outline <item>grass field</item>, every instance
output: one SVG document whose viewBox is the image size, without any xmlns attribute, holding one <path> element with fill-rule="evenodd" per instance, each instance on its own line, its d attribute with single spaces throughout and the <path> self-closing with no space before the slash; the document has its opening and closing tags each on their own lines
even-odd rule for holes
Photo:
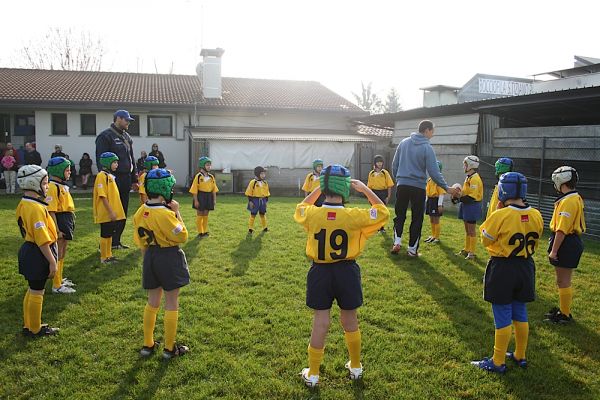
<svg viewBox="0 0 600 400">
<path fill-rule="evenodd" d="M 270 232 L 248 237 L 244 197 L 220 196 L 216 211 L 210 214 L 210 237 L 202 240 L 192 239 L 184 246 L 193 282 L 181 291 L 178 340 L 192 347 L 189 355 L 166 363 L 158 356 L 142 361 L 137 354 L 142 344 L 142 316 L 146 294 L 141 288 L 141 259 L 137 250 L 117 251 L 122 263 L 100 267 L 97 254 L 99 231 L 92 223 L 90 198 L 76 198 L 77 230 L 65 262 L 65 275 L 78 284 L 75 295 L 45 295 L 43 321 L 62 328 L 59 336 L 34 340 L 21 337 L 22 301 L 27 284 L 17 272 L 16 253 L 22 242 L 14 217 L 18 197 L 0 198 L 0 218 L 4 223 L 0 237 L 0 399 L 113 399 L 130 398 L 209 399 L 216 398 L 239 399 L 440 399 L 453 398 L 504 399 L 599 399 L 600 395 L 600 244 L 588 240 L 582 262 L 574 276 L 575 298 L 573 312 L 577 322 L 570 326 L 556 326 L 541 322 L 543 313 L 557 302 L 553 268 L 545 261 L 545 240 L 536 256 L 538 300 L 529 306 L 531 330 L 528 353 L 530 368 L 522 371 L 509 364 L 510 371 L 502 378 L 473 368 L 468 362 L 492 354 L 494 328 L 490 305 L 482 300 L 482 277 L 487 256 L 479 244 L 476 261 L 466 261 L 453 255 L 463 244 L 463 227 L 452 214 L 443 217 L 441 245 L 422 245 L 423 258 L 390 255 L 391 237 L 379 234 L 371 239 L 359 261 L 362 271 L 365 305 L 358 311 L 363 337 L 364 381 L 353 384 L 348 380 L 343 367 L 348 358 L 336 309 L 327 343 L 319 390 L 311 392 L 303 386 L 298 374 L 307 364 L 306 350 L 311 326 L 311 312 L 304 305 L 306 271 L 309 265 L 304 255 L 305 235 L 292 218 L 297 198 L 274 198 L 269 203 Z M 192 234 L 196 230 L 189 198 L 181 199 L 184 219 Z M 162 309 L 157 322 L 156 339 L 162 340 Z M 131 228 L 129 224 L 123 240 L 132 245 Z M 430 233 L 427 222 L 422 233 Z"/>
</svg>

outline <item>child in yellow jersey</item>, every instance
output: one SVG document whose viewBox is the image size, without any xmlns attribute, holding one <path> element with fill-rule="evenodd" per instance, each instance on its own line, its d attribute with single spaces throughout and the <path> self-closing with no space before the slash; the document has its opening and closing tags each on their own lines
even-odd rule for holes
<svg viewBox="0 0 600 400">
<path fill-rule="evenodd" d="M 443 205 L 445 190 L 437 185 L 430 176 L 427 181 L 426 188 L 426 214 L 430 216 L 432 235 L 423 242 L 429 243 L 440 243 L 440 238 L 441 228 L 440 219 L 443 213 Z M 438 160 L 437 162 L 440 172 L 442 172 L 442 163 Z"/>
<path fill-rule="evenodd" d="M 178 247 L 187 241 L 188 233 L 179 211 L 179 204 L 173 200 L 173 187 L 177 181 L 166 169 L 155 169 L 148 172 L 145 183 L 149 200 L 137 210 L 134 216 L 134 240 L 143 253 L 143 272 L 142 276 L 143 288 L 148 291 L 148 300 L 145 307 L 143 320 L 144 342 L 140 354 L 143 358 L 153 354 L 159 343 L 154 341 L 154 329 L 163 291 L 165 296 L 164 334 L 165 340 L 163 359 L 169 359 L 183 355 L 189 351 L 189 347 L 175 343 L 178 319 L 178 297 L 180 288 L 189 284 L 189 272 L 184 252 Z"/>
<path fill-rule="evenodd" d="M 554 209 L 550 225 L 552 233 L 548 250 L 550 263 L 555 267 L 556 279 L 559 295 L 559 307 L 552 308 L 546 315 L 546 320 L 560 324 L 567 324 L 573 321 L 571 310 L 573 295 L 573 289 L 571 285 L 573 269 L 577 268 L 584 249 L 583 243 L 580 237 L 586 230 L 583 199 L 575 189 L 579 178 L 576 170 L 568 166 L 561 166 L 552 173 L 552 179 L 555 188 L 560 194 L 554 205 Z"/>
<path fill-rule="evenodd" d="M 470 363 L 477 367 L 491 372 L 502 373 L 506 372 L 505 358 L 509 358 L 522 368 L 526 368 L 527 364 L 526 357 L 529 329 L 526 303 L 535 301 L 535 265 L 533 257 L 543 231 L 543 220 L 539 211 L 528 206 L 524 201 L 527 194 L 527 180 L 521 173 L 510 172 L 502 175 L 498 184 L 498 194 L 499 198 L 498 209 L 481 226 L 481 240 L 491 257 L 487 264 L 484 280 L 484 299 L 492 304 L 495 327 L 495 340 L 493 356 Z M 506 353 L 512 332 L 511 323 L 515 327 L 515 351 Z"/>
<path fill-rule="evenodd" d="M 370 171 L 368 176 L 367 187 L 372 190 L 383 203 L 387 205 L 391 197 L 392 189 L 394 183 L 389 172 L 383 168 L 384 166 L 384 158 L 380 155 L 375 155 L 373 162 L 373 170 Z M 380 233 L 385 233 L 385 226 L 380 229 Z"/>
<path fill-rule="evenodd" d="M 100 260 L 102 264 L 106 264 L 116 262 L 116 258 L 112 256 L 112 236 L 117 227 L 117 221 L 126 219 L 115 178 L 111 172 L 116 171 L 119 159 L 114 152 L 105 152 L 100 155 L 101 170 L 96 177 L 93 194 L 93 206 L 94 222 L 100 225 Z"/>
<path fill-rule="evenodd" d="M 463 163 L 464 171 L 467 176 L 464 183 L 461 194 L 459 207 L 458 218 L 464 220 L 465 232 L 465 246 L 457 255 L 465 257 L 467 259 L 475 259 L 476 235 L 476 223 L 481 217 L 482 212 L 481 203 L 483 196 L 483 183 L 477 171 L 479 164 L 479 157 L 472 155 L 465 157 Z"/>
<path fill-rule="evenodd" d="M 307 174 L 302 189 L 306 198 L 313 190 L 319 187 L 319 179 L 323 166 L 323 160 L 319 159 L 315 159 L 312 164 L 314 170 Z M 319 207 L 324 203 L 325 196 L 322 194 L 314 203 L 315 206 Z"/>
<path fill-rule="evenodd" d="M 67 294 L 76 292 L 73 282 L 63 277 L 64 258 L 66 254 L 68 241 L 72 241 L 75 227 L 74 202 L 69 190 L 67 183 L 71 175 L 71 162 L 65 158 L 61 157 L 54 157 L 49 160 L 47 170 L 50 177 L 49 188 L 46 199 L 48 206 L 47 208 L 55 223 L 58 231 L 58 238 L 57 242 L 58 248 L 58 269 L 53 279 L 53 287 L 52 292 L 58 294 Z"/>
<path fill-rule="evenodd" d="M 497 179 L 499 180 L 502 174 L 513 171 L 513 163 L 512 159 L 503 157 L 497 160 L 495 164 L 495 174 Z M 498 203 L 498 187 L 499 186 L 495 185 L 491 198 L 488 205 L 488 209 L 486 219 L 497 209 Z"/>
<path fill-rule="evenodd" d="M 23 196 L 16 209 L 16 217 L 20 232 L 25 242 L 20 248 L 18 254 L 19 273 L 28 281 L 29 288 L 25 295 L 23 303 L 23 312 L 24 326 L 22 331 L 25 336 L 45 336 L 55 334 L 60 330 L 41 323 L 42 308 L 45 284 L 48 278 L 53 278 L 57 271 L 57 254 L 56 241 L 58 237 L 55 224 L 47 209 L 47 205 L 44 201 L 48 190 L 48 175 L 44 169 L 36 165 L 24 165 L 17 171 L 17 182 L 24 192 Z"/>
<path fill-rule="evenodd" d="M 363 370 L 360 359 L 361 347 L 361 335 L 358 324 L 357 310 L 363 303 L 360 269 L 355 260 L 364 249 L 367 239 L 378 231 L 388 221 L 389 211 L 383 202 L 363 183 L 357 180 L 351 180 L 349 171 L 341 165 L 332 165 L 322 170 L 320 178 L 320 187 L 316 189 L 297 206 L 294 217 L 295 221 L 303 226 L 308 236 L 306 247 L 306 255 L 313 261 L 307 277 L 306 305 L 314 310 L 313 327 L 308 351 L 309 367 L 302 370 L 301 374 L 306 386 L 313 387 L 319 382 L 319 370 L 324 354 L 325 339 L 330 325 L 330 311 L 334 298 L 340 308 L 340 318 L 345 334 L 345 341 L 348 349 L 350 360 L 345 366 L 353 380 L 358 379 L 362 376 Z M 351 185 L 357 191 L 364 194 L 372 205 L 371 209 L 344 208 L 343 202 L 348 200 Z M 326 200 L 322 207 L 316 207 L 312 204 L 322 193 L 326 194 Z"/>
<path fill-rule="evenodd" d="M 143 205 L 147 201 L 147 197 L 145 189 L 144 182 L 147 172 L 153 169 L 159 168 L 159 161 L 157 157 L 153 156 L 149 156 L 145 158 L 143 163 L 144 169 L 138 178 L 138 183 L 139 187 L 138 189 L 138 193 L 140 197 L 140 204 Z"/>
<path fill-rule="evenodd" d="M 247 210 L 250 211 L 249 228 L 248 233 L 250 236 L 253 232 L 254 223 L 256 215 L 259 214 L 261 220 L 261 224 L 264 232 L 268 231 L 266 215 L 267 209 L 267 204 L 270 193 L 268 184 L 265 180 L 266 175 L 266 171 L 262 166 L 257 166 L 254 170 L 255 179 L 251 179 L 245 192 L 245 194 L 248 198 Z"/>
<path fill-rule="evenodd" d="M 201 171 L 195 177 L 189 190 L 193 198 L 193 208 L 197 210 L 196 224 L 198 232 L 198 239 L 209 235 L 208 228 L 208 212 L 214 210 L 218 189 L 215 178 L 210 172 L 212 165 L 212 160 L 205 156 L 199 158 L 198 164 Z"/>
</svg>

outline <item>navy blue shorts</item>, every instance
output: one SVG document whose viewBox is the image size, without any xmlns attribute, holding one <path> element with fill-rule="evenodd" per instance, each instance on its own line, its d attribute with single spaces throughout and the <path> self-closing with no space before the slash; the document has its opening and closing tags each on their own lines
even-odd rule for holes
<svg viewBox="0 0 600 400">
<path fill-rule="evenodd" d="M 535 301 L 535 264 L 533 258 L 515 257 L 506 258 L 504 257 L 491 257 L 487 264 L 484 279 L 484 300 L 494 304 L 509 304 L 515 301 L 525 303 Z"/>
<path fill-rule="evenodd" d="M 205 192 L 199 191 L 199 192 L 195 194 L 195 196 L 199 204 L 198 211 L 210 211 L 214 210 L 214 204 L 215 206 L 213 194 L 212 192 Z M 195 208 L 194 204 L 192 202 L 192 208 Z"/>
<path fill-rule="evenodd" d="M 49 262 L 35 243 L 26 241 L 20 248 L 18 254 L 19 273 L 24 276 L 26 280 L 30 281 L 43 280 L 47 279 L 49 274 Z M 58 255 L 56 243 L 53 243 L 50 247 L 56 261 L 58 259 Z"/>
<path fill-rule="evenodd" d="M 155 289 L 160 287 L 166 291 L 173 290 L 188 285 L 190 281 L 189 271 L 186 258 L 184 252 L 178 246 L 162 248 L 157 246 L 149 246 L 144 255 L 143 263 L 142 284 L 144 289 Z"/>
<path fill-rule="evenodd" d="M 331 308 L 335 298 L 339 307 L 344 310 L 353 310 L 361 306 L 363 302 L 360 268 L 354 260 L 344 260 L 335 263 L 323 264 L 313 263 L 307 275 L 306 305 L 312 309 L 317 310 L 326 310 Z"/>
<path fill-rule="evenodd" d="M 576 269 L 577 268 L 584 249 L 583 242 L 579 236 L 575 234 L 569 234 L 571 235 L 566 235 L 557 253 L 558 259 L 558 263 L 557 267 Z M 554 240 L 555 233 L 552 233 L 549 240 L 548 254 L 551 252 Z"/>
<path fill-rule="evenodd" d="M 57 228 L 64 236 L 64 240 L 73 240 L 75 227 L 75 215 L 71 212 L 61 212 L 56 214 Z"/>
<path fill-rule="evenodd" d="M 254 208 L 250 208 L 250 207 L 248 203 L 247 210 L 254 216 L 259 213 L 262 214 L 266 214 L 267 210 L 267 206 L 268 198 L 257 198 L 255 197 L 248 201 L 254 204 Z"/>
<path fill-rule="evenodd" d="M 382 190 L 372 190 L 375 194 L 383 203 L 387 205 L 386 199 L 387 199 L 388 194 L 388 190 L 386 189 Z"/>
<path fill-rule="evenodd" d="M 461 219 L 468 223 L 475 224 L 481 218 L 482 214 L 481 202 L 474 202 L 469 204 L 461 202 L 459 206 L 458 219 Z"/>
<path fill-rule="evenodd" d="M 109 221 L 111 222 L 100 223 L 100 236 L 103 238 L 111 238 L 116 231 L 118 221 Z"/>
<path fill-rule="evenodd" d="M 430 197 L 432 198 L 427 198 L 426 205 L 426 210 L 425 208 L 426 215 L 434 216 L 434 217 L 443 215 L 439 213 L 438 208 L 439 197 Z"/>
</svg>

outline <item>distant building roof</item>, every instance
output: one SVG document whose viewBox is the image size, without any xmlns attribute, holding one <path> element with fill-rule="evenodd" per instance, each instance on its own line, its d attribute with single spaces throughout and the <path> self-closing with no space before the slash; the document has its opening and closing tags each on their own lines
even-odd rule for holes
<svg viewBox="0 0 600 400">
<path fill-rule="evenodd" d="M 420 90 L 429 91 L 448 91 L 446 90 L 453 91 L 457 91 L 461 89 L 461 87 L 450 86 L 446 85 L 435 85 L 433 86 L 424 87 L 420 88 Z"/>
<path fill-rule="evenodd" d="M 341 112 L 352 114 L 365 114 L 360 108 L 319 83 L 314 81 L 275 80 L 222 77 L 222 99 L 204 99 L 202 95 L 201 80 L 195 75 L 144 74 L 139 73 L 44 70 L 0 68 L 0 103 L 9 104 L 29 104 L 33 103 L 56 104 L 79 104 L 105 106 L 150 105 L 184 108 L 294 110 Z"/>
<path fill-rule="evenodd" d="M 373 136 L 385 138 L 391 138 L 393 134 L 393 129 L 382 127 L 377 127 L 366 125 L 356 125 L 357 133 L 362 135 L 369 136 Z"/>
</svg>

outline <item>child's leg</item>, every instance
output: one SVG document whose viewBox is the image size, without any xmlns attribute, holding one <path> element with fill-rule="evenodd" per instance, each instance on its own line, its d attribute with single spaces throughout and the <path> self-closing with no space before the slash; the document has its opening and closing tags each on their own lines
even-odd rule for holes
<svg viewBox="0 0 600 400">
<path fill-rule="evenodd" d="M 250 215 L 249 222 L 249 228 L 251 231 L 254 227 L 254 223 L 256 215 L 256 214 L 251 213 Z"/>
<path fill-rule="evenodd" d="M 207 210 L 205 211 L 203 211 L 202 214 L 203 220 L 202 218 L 203 229 L 204 233 L 208 233 L 208 217 L 209 211 Z"/>
<path fill-rule="evenodd" d="M 57 241 L 58 253 L 57 270 L 53 278 L 53 288 L 56 289 L 60 288 L 62 285 L 62 271 L 64 259 L 64 254 L 66 246 L 66 240 L 59 238 Z"/>
<path fill-rule="evenodd" d="M 468 224 L 465 220 L 464 222 L 465 234 L 465 242 L 463 250 L 464 250 L 467 252 L 469 252 L 470 245 L 469 230 Z"/>
<path fill-rule="evenodd" d="M 197 230 L 199 234 L 203 234 L 204 232 L 203 216 L 202 211 L 197 210 L 196 223 Z"/>
<path fill-rule="evenodd" d="M 159 310 L 162 293 L 162 288 L 157 288 L 148 290 L 148 301 L 144 309 L 143 322 L 144 342 L 144 346 L 152 348 L 154 345 L 154 339 L 153 335 L 157 316 Z"/>
<path fill-rule="evenodd" d="M 361 333 L 359 329 L 357 314 L 357 310 L 340 310 L 340 320 L 343 327 L 346 345 L 349 353 L 350 361 L 350 368 L 360 368 L 361 366 L 360 360 L 361 346 Z"/>
<path fill-rule="evenodd" d="M 440 220 L 439 216 L 430 216 L 432 228 L 432 237 L 436 239 L 439 239 L 440 233 Z"/>
<path fill-rule="evenodd" d="M 560 309 L 561 313 L 567 316 L 571 315 L 571 308 L 573 296 L 573 289 L 571 285 L 572 279 L 572 275 L 573 269 L 569 268 L 555 267 L 556 275 L 556 280 L 558 288 L 559 296 L 559 301 Z"/>
<path fill-rule="evenodd" d="M 39 333 L 42 327 L 41 318 L 43 302 L 44 288 L 46 280 L 33 281 L 29 281 L 29 294 L 27 302 L 27 312 L 26 323 L 28 323 L 30 331 L 35 334 Z"/>
<path fill-rule="evenodd" d="M 528 343 L 529 327 L 526 303 L 514 301 L 512 304 L 512 312 L 513 324 L 515 331 L 515 348 L 514 357 L 518 360 L 526 359 L 526 351 Z"/>
<path fill-rule="evenodd" d="M 28 288 L 24 297 L 23 304 L 23 314 L 24 328 L 30 329 L 29 317 L 28 310 L 28 304 L 30 297 L 30 289 Z"/>
<path fill-rule="evenodd" d="M 325 340 L 330 326 L 330 309 L 325 310 L 314 310 L 313 323 L 310 342 L 308 349 L 309 367 L 308 375 L 319 375 L 319 371 L 322 360 L 323 361 Z"/>
<path fill-rule="evenodd" d="M 500 366 L 505 364 L 506 354 L 512 331 L 511 327 L 512 319 L 512 304 L 503 305 L 497 304 L 492 304 L 492 309 L 494 317 L 495 328 L 495 338 L 493 360 L 494 366 Z"/>
<path fill-rule="evenodd" d="M 267 218 L 265 213 L 260 213 L 259 215 L 260 217 L 262 229 L 267 228 Z"/>
<path fill-rule="evenodd" d="M 467 232 L 468 249 L 466 250 L 470 253 L 474 253 L 475 252 L 476 242 L 476 224 L 474 223 L 465 223 L 465 225 Z"/>
<path fill-rule="evenodd" d="M 100 246 L 100 255 L 101 261 L 103 261 L 111 257 L 112 257 L 112 234 L 114 231 L 115 222 L 108 222 L 106 223 L 101 223 L 100 226 L 101 231 Z"/>
<path fill-rule="evenodd" d="M 169 291 L 165 291 L 165 310 L 164 321 L 165 349 L 173 352 L 174 348 L 178 321 L 178 300 L 179 288 Z"/>
</svg>

